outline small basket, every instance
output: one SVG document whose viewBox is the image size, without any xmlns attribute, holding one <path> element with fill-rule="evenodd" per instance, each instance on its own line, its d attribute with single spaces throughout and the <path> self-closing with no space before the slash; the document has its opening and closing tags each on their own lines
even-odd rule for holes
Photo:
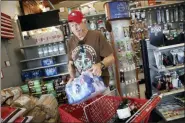
<svg viewBox="0 0 185 123">
<path fill-rule="evenodd" d="M 84 122 L 88 122 L 92 123 L 93 122 L 95 123 L 102 122 L 100 123 L 109 122 L 116 113 L 116 111 L 119 105 L 123 99 L 127 99 L 130 100 L 131 103 L 129 104 L 133 105 L 133 103 L 138 110 L 139 111 L 143 108 L 147 108 L 145 104 L 151 104 L 145 99 L 132 98 L 116 96 L 104 95 L 105 96 L 100 95 L 96 97 L 79 104 L 75 105 L 71 105 L 67 104 L 61 105 L 59 108 L 60 117 L 62 122 L 76 122 L 80 123 Z M 150 108 L 145 116 L 139 117 L 140 120 L 137 120 L 138 122 L 142 122 L 140 121 L 147 123 L 149 119 L 150 113 L 152 110 L 154 106 L 151 108 Z M 136 115 L 136 119 L 138 118 L 138 114 L 142 112 L 137 113 Z M 129 119 L 129 121 L 131 121 L 132 122 L 134 120 Z M 135 117 L 132 116 L 132 119 L 134 119 Z M 144 105 L 145 107 L 143 107 Z"/>
</svg>

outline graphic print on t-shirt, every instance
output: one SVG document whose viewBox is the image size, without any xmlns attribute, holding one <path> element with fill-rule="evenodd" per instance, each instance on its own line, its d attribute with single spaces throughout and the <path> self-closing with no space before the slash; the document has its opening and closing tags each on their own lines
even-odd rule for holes
<svg viewBox="0 0 185 123">
<path fill-rule="evenodd" d="M 85 71 L 91 68 L 92 65 L 95 64 L 96 58 L 97 57 L 96 52 L 92 46 L 85 44 L 81 46 L 77 46 L 72 52 L 72 58 L 74 62 L 75 67 L 77 68 L 79 72 Z"/>
</svg>

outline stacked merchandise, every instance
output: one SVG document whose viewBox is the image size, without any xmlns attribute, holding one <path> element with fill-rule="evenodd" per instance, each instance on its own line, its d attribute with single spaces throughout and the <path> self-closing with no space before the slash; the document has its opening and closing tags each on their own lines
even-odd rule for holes
<svg viewBox="0 0 185 123">
<path fill-rule="evenodd" d="M 30 94 L 34 96 L 39 97 L 43 94 L 53 94 L 53 96 L 57 96 L 56 95 L 53 85 L 53 81 L 52 80 L 47 82 L 42 82 L 39 80 L 31 80 L 33 81 L 28 81 L 28 86 Z M 27 86 L 25 85 L 24 85 L 25 87 Z"/>
<path fill-rule="evenodd" d="M 57 107 L 58 109 L 58 103 L 54 96 L 50 94 L 46 94 L 41 96 L 40 99 L 30 96 L 26 94 L 22 94 L 21 89 L 18 87 L 11 87 L 13 88 L 3 89 L 1 92 L 1 103 L 2 107 L 1 108 L 1 112 L 2 116 L 1 117 L 3 122 L 17 122 L 15 123 L 26 122 L 49 122 L 56 123 L 58 120 L 58 112 Z"/>
<path fill-rule="evenodd" d="M 66 84 L 69 79 L 69 76 L 62 76 L 62 80 L 61 78 L 54 80 L 54 86 L 56 93 L 56 97 L 59 103 L 67 103 L 67 97 L 65 92 L 65 88 Z"/>
</svg>

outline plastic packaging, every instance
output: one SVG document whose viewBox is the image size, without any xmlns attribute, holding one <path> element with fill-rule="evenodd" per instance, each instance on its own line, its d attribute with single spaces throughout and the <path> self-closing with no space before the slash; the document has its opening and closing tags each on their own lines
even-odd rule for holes
<svg viewBox="0 0 185 123">
<path fill-rule="evenodd" d="M 73 104 L 82 102 L 97 95 L 98 94 L 102 93 L 106 88 L 103 82 L 101 77 L 93 76 L 92 73 L 87 72 L 83 72 L 85 73 L 82 73 L 79 77 L 74 79 L 75 80 L 69 83 L 67 83 L 65 90 L 66 92 L 69 104 Z"/>
<path fill-rule="evenodd" d="M 42 62 L 42 66 L 46 66 L 53 65 L 54 64 L 54 60 L 51 58 L 46 58 L 48 59 L 43 59 Z"/>
</svg>

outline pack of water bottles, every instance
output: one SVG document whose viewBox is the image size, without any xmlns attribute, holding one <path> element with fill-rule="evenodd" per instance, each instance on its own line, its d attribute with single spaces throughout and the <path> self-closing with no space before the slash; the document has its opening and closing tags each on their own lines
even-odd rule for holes
<svg viewBox="0 0 185 123">
<path fill-rule="evenodd" d="M 45 57 L 54 55 L 63 54 L 65 53 L 64 43 L 60 42 L 61 43 L 56 43 L 45 45 L 39 46 L 38 49 L 38 56 L 41 57 Z"/>
<path fill-rule="evenodd" d="M 80 103 L 97 95 L 104 92 L 106 88 L 106 86 L 105 86 L 103 81 L 101 77 L 95 76 L 91 73 L 89 72 L 86 72 L 82 73 L 79 77 L 75 78 L 72 82 L 68 82 L 66 85 L 65 90 L 67 95 L 68 101 L 69 104 L 73 104 Z"/>
</svg>

